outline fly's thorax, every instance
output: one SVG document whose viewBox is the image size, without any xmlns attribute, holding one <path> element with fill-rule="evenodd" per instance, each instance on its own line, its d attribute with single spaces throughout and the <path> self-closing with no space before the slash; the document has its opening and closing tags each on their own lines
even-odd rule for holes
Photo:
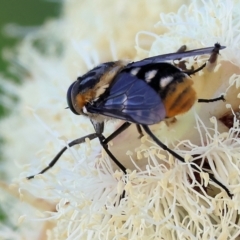
<svg viewBox="0 0 240 240">
<path fill-rule="evenodd" d="M 69 106 L 75 112 L 73 113 L 87 115 L 86 107 L 84 112 L 84 108 L 87 103 L 92 103 L 97 100 L 102 96 L 109 87 L 111 83 L 115 77 L 123 68 L 127 64 L 123 61 L 118 61 L 114 62 L 109 62 L 99 65 L 82 76 L 78 78 L 76 82 L 70 86 L 68 96 L 67 95 Z"/>
<path fill-rule="evenodd" d="M 99 82 L 93 87 L 94 97 L 93 101 L 96 101 L 101 95 L 105 93 L 106 89 L 108 89 L 113 80 L 121 70 L 125 67 L 126 63 L 123 61 L 118 61 L 106 71 L 104 73 L 101 77 Z"/>
<path fill-rule="evenodd" d="M 161 79 L 160 86 L 161 90 L 159 92 L 165 107 L 166 111 L 166 117 L 169 118 L 182 114 L 186 112 L 192 107 L 196 100 L 196 93 L 192 86 L 193 82 L 191 78 L 186 74 L 182 72 L 180 72 L 170 76 Z"/>
</svg>

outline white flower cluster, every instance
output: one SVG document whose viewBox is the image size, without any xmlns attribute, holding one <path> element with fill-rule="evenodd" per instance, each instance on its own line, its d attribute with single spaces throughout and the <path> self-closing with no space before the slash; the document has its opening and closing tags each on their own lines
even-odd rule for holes
<svg viewBox="0 0 240 240">
<path fill-rule="evenodd" d="M 36 35 L 30 35 L 20 46 L 18 60 L 29 72 L 28 78 L 18 92 L 21 102 L 14 115 L 1 124 L 4 134 L 12 147 L 6 151 L 5 156 L 23 166 L 19 178 L 15 177 L 17 170 L 10 172 L 13 162 L 8 160 L 5 165 L 10 177 L 14 177 L 12 194 L 18 191 L 23 201 L 30 204 L 38 210 L 37 214 L 21 203 L 16 203 L 17 212 L 24 221 L 22 228 L 27 228 L 29 222 L 35 223 L 35 228 L 41 221 L 41 239 L 197 239 L 235 239 L 240 235 L 239 218 L 240 202 L 239 187 L 240 177 L 239 98 L 238 98 L 240 75 L 239 63 L 240 55 L 239 27 L 240 19 L 238 12 L 240 5 L 239 1 L 221 0 L 204 1 L 194 0 L 188 5 L 170 6 L 170 3 L 161 8 L 160 1 L 141 1 L 133 3 L 125 0 L 117 3 L 109 0 L 105 0 L 93 6 L 93 1 L 65 1 L 65 14 L 62 20 L 51 22 Z M 226 101 L 207 104 L 196 103 L 193 110 L 169 123 L 162 122 L 152 128 L 155 134 L 166 144 L 180 155 L 185 157 L 186 163 L 181 163 L 146 137 L 139 140 L 134 126 L 112 141 L 109 147 L 117 158 L 129 169 L 127 176 L 115 168 L 106 153 L 101 148 L 97 140 L 89 141 L 77 147 L 69 148 L 53 168 L 42 175 L 37 175 L 33 180 L 26 180 L 27 176 L 37 173 L 44 168 L 61 148 L 65 147 L 70 140 L 92 133 L 93 129 L 88 119 L 73 114 L 66 108 L 66 92 L 72 81 L 99 62 L 122 58 L 140 59 L 146 57 L 175 51 L 184 43 L 190 49 L 212 46 L 217 42 L 228 47 L 221 52 L 218 66 L 211 72 L 204 70 L 192 77 L 198 96 L 202 98 L 212 98 L 225 94 Z M 34 38 L 50 36 L 55 39 L 59 35 L 63 48 L 61 57 L 41 55 L 33 46 Z M 224 190 L 209 180 L 209 175 L 204 173 L 197 174 L 190 166 L 193 159 L 196 166 L 210 170 L 216 178 L 227 187 L 234 196 L 230 199 Z M 189 66 L 199 65 L 208 59 L 208 56 L 188 59 Z M 117 123 L 107 122 L 104 134 L 107 136 L 115 130 Z M 131 43 L 136 35 L 137 55 Z M 4 236 L 6 229 L 1 227 L 0 236 Z M 158 21 L 154 28 L 151 27 Z M 113 20 L 116 15 L 117 21 Z M 23 235 L 27 232 L 21 231 Z"/>
</svg>

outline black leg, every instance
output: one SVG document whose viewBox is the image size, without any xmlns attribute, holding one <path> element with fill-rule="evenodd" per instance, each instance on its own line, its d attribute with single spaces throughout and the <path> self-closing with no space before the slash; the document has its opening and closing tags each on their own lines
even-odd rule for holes
<svg viewBox="0 0 240 240">
<path fill-rule="evenodd" d="M 136 124 L 136 127 L 139 134 L 139 138 L 138 136 L 139 139 L 145 135 L 143 133 L 141 127 L 139 124 Z"/>
<path fill-rule="evenodd" d="M 123 124 L 114 132 L 107 138 L 106 139 L 103 135 L 104 123 L 100 123 L 92 121 L 91 121 L 94 127 L 99 139 L 101 145 L 108 155 L 121 170 L 126 174 L 126 169 L 115 157 L 110 151 L 108 148 L 108 142 L 115 138 L 117 136 L 121 133 L 131 125 L 131 123 L 127 122 L 126 122 Z M 121 199 L 125 198 L 125 190 L 124 190 L 120 197 L 119 201 L 120 203 Z"/>
<path fill-rule="evenodd" d="M 44 173 L 54 166 L 61 156 L 67 149 L 67 147 L 64 147 L 54 158 L 49 164 L 48 166 L 38 173 L 34 175 L 32 175 L 28 177 L 27 178 L 27 179 L 31 179 L 35 176 L 39 174 L 43 174 Z M 74 140 L 67 145 L 70 147 L 71 147 L 75 145 L 81 144 L 81 143 L 85 142 L 85 139 L 88 138 L 91 140 L 98 137 L 99 136 L 95 133 L 91 134 L 90 134 L 80 138 Z"/>
<path fill-rule="evenodd" d="M 163 149 L 167 151 L 171 154 L 176 158 L 182 162 L 185 162 L 184 158 L 179 155 L 172 150 L 170 149 L 157 138 L 151 131 L 147 125 L 141 125 L 142 127 L 149 136 Z M 233 194 L 231 194 L 227 187 L 220 182 L 211 174 L 209 174 L 211 180 L 214 182 L 226 191 L 227 195 L 231 198 L 232 198 Z M 199 170 L 195 165 L 191 165 L 191 167 L 195 170 L 199 171 Z M 206 171 L 201 170 L 204 172 Z"/>
<path fill-rule="evenodd" d="M 187 46 L 185 45 L 183 45 L 175 52 L 180 53 L 185 52 L 187 50 Z M 180 60 L 182 59 L 178 59 L 176 60 Z"/>
<path fill-rule="evenodd" d="M 108 147 L 107 143 L 118 135 L 128 127 L 130 126 L 130 123 L 126 122 L 122 125 L 113 133 L 106 139 L 102 134 L 104 129 L 104 123 L 102 122 L 96 122 L 91 120 L 91 121 L 98 136 L 100 143 L 109 156 L 120 169 L 126 174 L 126 169 L 115 157 L 110 151 L 108 148 Z"/>
<path fill-rule="evenodd" d="M 198 99 L 198 102 L 203 103 L 201 102 L 207 103 L 219 101 L 226 101 L 223 95 L 220 96 L 220 97 L 212 99 Z"/>
<path fill-rule="evenodd" d="M 126 122 L 122 124 L 118 129 L 105 139 L 103 141 L 104 144 L 106 144 L 112 140 L 121 133 L 128 128 L 131 124 L 132 123 Z"/>
<path fill-rule="evenodd" d="M 206 65 L 206 63 L 205 63 L 201 66 L 195 70 L 194 71 L 194 67 L 192 65 L 191 70 L 187 70 L 185 64 L 186 60 L 184 60 L 180 61 L 182 59 L 177 59 L 175 60 L 179 60 L 179 63 L 174 65 L 182 69 L 184 73 L 188 74 L 189 76 L 192 75 L 197 72 L 203 69 Z M 177 51 L 177 53 L 185 52 L 187 48 L 186 45 L 184 45 L 180 47 Z"/>
<path fill-rule="evenodd" d="M 215 64 L 217 60 L 217 58 L 219 54 L 219 50 L 221 49 L 221 45 L 218 43 L 217 42 L 214 46 L 214 49 L 213 49 L 211 54 L 208 60 L 209 63 L 211 64 Z M 184 72 L 190 76 L 191 75 L 201 70 L 206 67 L 207 63 L 204 63 L 203 65 L 198 68 L 194 70 L 193 68 L 193 70 L 185 71 Z M 179 50 L 180 52 L 181 47 Z"/>
<path fill-rule="evenodd" d="M 126 174 L 127 172 L 126 173 L 126 168 L 120 163 L 110 151 L 108 148 L 107 144 L 104 143 L 105 138 L 104 137 L 103 135 L 102 135 L 98 137 L 100 142 L 100 143 L 109 156 L 120 169 Z"/>
<path fill-rule="evenodd" d="M 187 71 L 185 71 L 183 72 L 190 76 L 191 75 L 192 75 L 206 67 L 206 63 L 203 64 L 203 65 L 196 69 L 191 70 Z"/>
</svg>

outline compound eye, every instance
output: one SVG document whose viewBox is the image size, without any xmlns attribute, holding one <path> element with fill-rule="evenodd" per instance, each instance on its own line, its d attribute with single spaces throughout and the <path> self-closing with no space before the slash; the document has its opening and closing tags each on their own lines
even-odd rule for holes
<svg viewBox="0 0 240 240">
<path fill-rule="evenodd" d="M 73 99 L 75 99 L 71 96 L 73 96 L 73 88 L 75 84 L 77 81 L 76 81 L 72 83 L 68 89 L 67 94 L 67 100 L 68 106 L 73 113 L 77 115 L 79 115 L 79 113 L 75 110 L 74 105 Z"/>
</svg>

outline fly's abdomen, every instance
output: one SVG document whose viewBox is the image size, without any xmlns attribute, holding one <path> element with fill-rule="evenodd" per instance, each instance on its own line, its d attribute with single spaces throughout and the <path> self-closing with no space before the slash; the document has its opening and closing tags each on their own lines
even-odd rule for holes
<svg viewBox="0 0 240 240">
<path fill-rule="evenodd" d="M 193 82 L 190 78 L 186 77 L 179 82 L 174 82 L 170 84 L 166 90 L 165 97 L 164 96 L 163 101 L 166 111 L 166 117 L 170 118 L 180 114 L 182 114 L 188 111 L 193 105 L 196 99 L 196 93 L 192 86 Z"/>
</svg>

